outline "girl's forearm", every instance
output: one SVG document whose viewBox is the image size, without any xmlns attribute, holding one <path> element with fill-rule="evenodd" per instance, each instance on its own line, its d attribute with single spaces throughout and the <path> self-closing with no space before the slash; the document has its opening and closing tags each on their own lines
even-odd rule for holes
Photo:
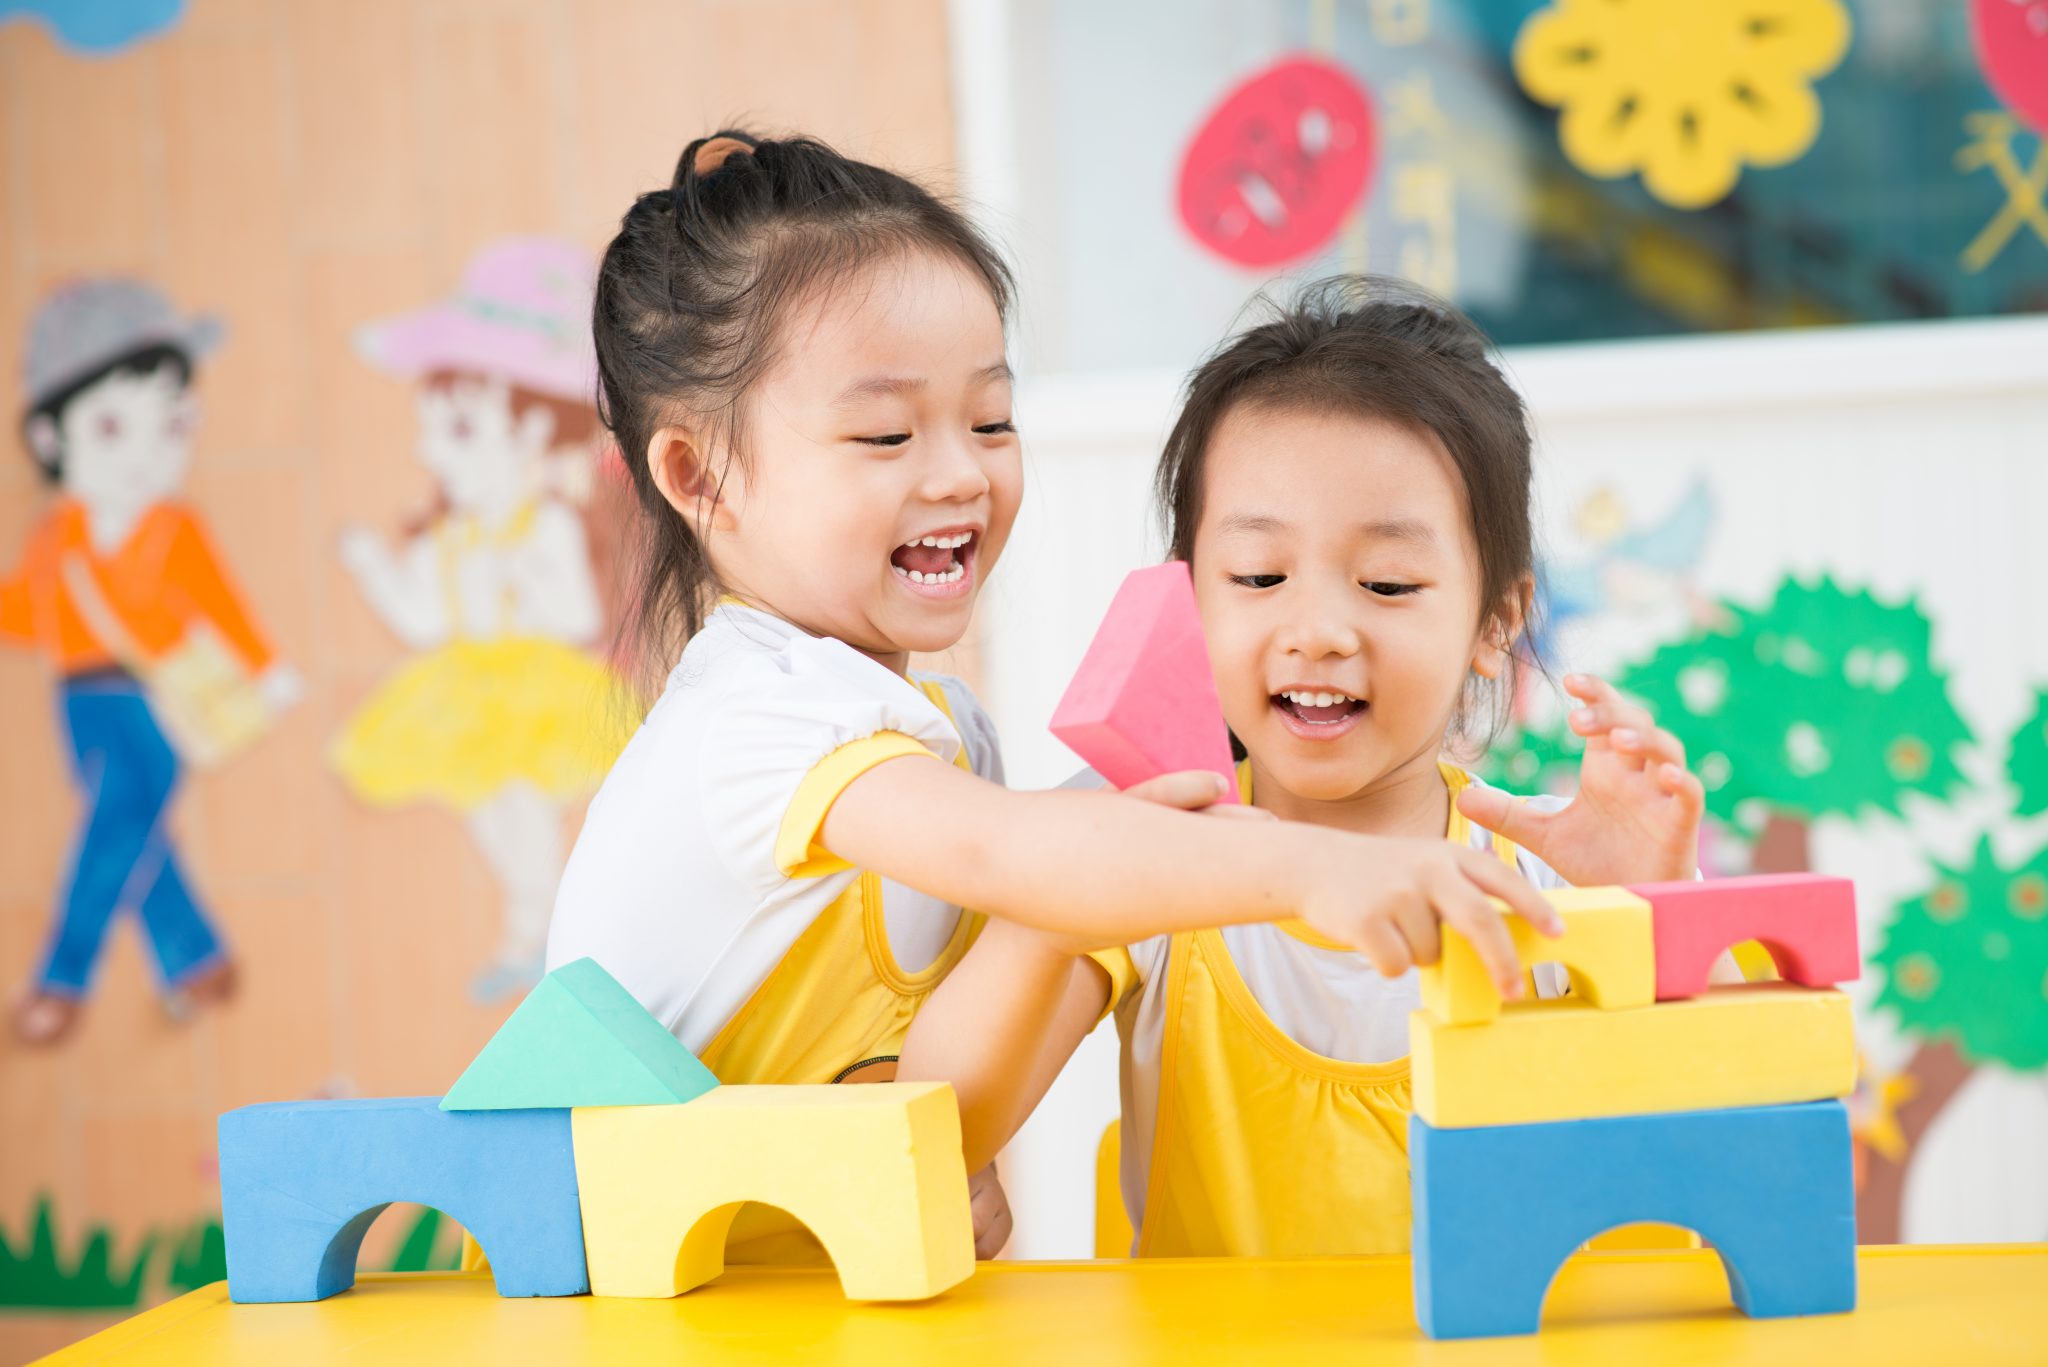
<svg viewBox="0 0 2048 1367">
<path fill-rule="evenodd" d="M 1037 933 L 1001 922 L 991 922 L 973 948 L 919 1010 L 902 1050 L 897 1075 L 900 1080 L 940 1080 L 953 1085 L 960 1109 L 963 1150 L 969 1171 L 976 1171 L 993 1159 L 1029 1116 L 1083 1037 L 1092 1029 L 1106 1005 L 1107 984 L 1102 971 L 1089 961 L 1057 952 Z"/>
<path fill-rule="evenodd" d="M 1075 950 L 1127 944 L 1172 931 L 1280 919 L 1299 914 L 1303 873 L 1334 836 L 1312 827 L 1279 822 L 1225 822 L 1097 791 L 1012 792 L 947 766 L 911 758 L 884 762 L 852 782 L 840 796 L 822 826 L 823 845 L 841 858 L 938 897 L 1055 935 Z"/>
</svg>

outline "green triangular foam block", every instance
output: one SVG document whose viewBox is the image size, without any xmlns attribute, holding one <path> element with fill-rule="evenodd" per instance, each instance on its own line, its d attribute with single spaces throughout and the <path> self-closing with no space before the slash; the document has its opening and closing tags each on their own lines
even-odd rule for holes
<svg viewBox="0 0 2048 1367">
<path fill-rule="evenodd" d="M 716 1077 L 593 959 L 583 957 L 546 975 L 480 1052 L 440 1102 L 441 1109 L 450 1111 L 670 1104 L 688 1102 L 719 1085 Z"/>
</svg>

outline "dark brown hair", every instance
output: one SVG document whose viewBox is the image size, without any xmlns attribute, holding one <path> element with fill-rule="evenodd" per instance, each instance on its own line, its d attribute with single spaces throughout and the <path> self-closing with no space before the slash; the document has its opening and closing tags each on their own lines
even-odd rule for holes
<svg viewBox="0 0 2048 1367">
<path fill-rule="evenodd" d="M 1214 434 L 1228 413 L 1242 405 L 1285 411 L 1337 412 L 1382 420 L 1435 436 L 1462 480 L 1470 526 L 1480 559 L 1480 627 L 1494 614 L 1533 565 L 1530 434 L 1522 400 L 1491 361 L 1487 338 L 1468 318 L 1417 286 L 1377 276 L 1339 276 L 1308 283 L 1283 307 L 1263 297 L 1253 305 L 1271 316 L 1228 339 L 1194 372 L 1156 473 L 1155 488 L 1171 558 L 1191 561 L 1194 537 L 1202 512 L 1205 462 Z M 1512 694 L 1517 658 L 1511 653 L 1487 730 L 1497 730 Z M 1456 725 L 1467 732 L 1485 682 L 1474 675 Z M 1516 653 L 1540 666 L 1523 643 Z"/>
<path fill-rule="evenodd" d="M 1007 316 L 1012 280 L 1000 256 L 961 211 L 906 177 L 842 155 L 811 138 L 766 139 L 730 128 L 685 146 L 668 189 L 642 194 L 630 208 L 602 260 L 594 299 L 593 326 L 599 373 L 598 414 L 617 442 L 643 513 L 637 599 L 627 652 L 650 682 L 671 667 L 682 643 L 699 629 L 717 586 L 706 548 L 662 494 L 648 465 L 648 444 L 657 430 L 685 415 L 734 461 L 742 457 L 744 399 L 775 361 L 790 310 L 892 255 L 924 250 L 957 261 L 985 282 L 1000 314 Z"/>
</svg>

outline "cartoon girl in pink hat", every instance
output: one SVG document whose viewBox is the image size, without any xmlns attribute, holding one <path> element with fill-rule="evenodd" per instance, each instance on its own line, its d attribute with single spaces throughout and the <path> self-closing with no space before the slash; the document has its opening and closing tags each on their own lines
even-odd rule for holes
<svg viewBox="0 0 2048 1367">
<path fill-rule="evenodd" d="M 594 790 L 622 743 L 626 704 L 612 673 L 588 651 L 602 633 L 603 613 L 582 519 L 562 494 L 589 465 L 598 428 L 593 407 L 595 362 L 587 324 L 594 268 L 579 247 L 525 237 L 495 242 L 473 258 L 456 297 L 361 330 L 357 345 L 374 366 L 417 383 L 418 455 L 439 486 L 436 510 L 396 548 L 365 527 L 345 531 L 341 556 L 377 616 L 416 653 L 361 707 L 332 748 L 334 766 L 359 798 L 388 807 L 426 799 L 460 812 L 503 893 L 504 930 L 494 959 L 472 986 L 481 1001 L 520 991 L 537 979 L 556 886 L 562 869 L 564 807 Z"/>
</svg>

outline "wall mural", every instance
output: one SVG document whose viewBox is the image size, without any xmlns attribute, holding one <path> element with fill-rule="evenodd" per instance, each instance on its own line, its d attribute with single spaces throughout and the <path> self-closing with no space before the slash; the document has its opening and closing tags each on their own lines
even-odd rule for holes
<svg viewBox="0 0 2048 1367">
<path fill-rule="evenodd" d="M 151 949 L 165 999 L 176 1008 L 222 1000 L 234 991 L 237 964 L 193 882 L 166 815 L 186 768 L 224 763 L 257 740 L 302 691 L 298 673 L 277 658 L 197 513 L 181 500 L 199 417 L 195 378 L 224 335 L 218 318 L 182 316 L 159 289 L 139 281 L 98 278 L 61 288 L 42 303 L 31 322 L 26 351 L 27 402 L 21 430 L 51 497 L 11 573 L 0 584 L 0 641 L 37 652 L 55 675 L 57 710 L 81 807 L 80 826 L 40 966 L 12 1016 L 16 1035 L 28 1044 L 54 1044 L 74 1028 L 116 916 L 132 912 Z"/>
<path fill-rule="evenodd" d="M 634 720 L 629 697 L 595 649 L 604 635 L 604 607 L 580 500 L 588 500 L 596 454 L 595 361 L 587 320 L 595 266 L 582 248 L 548 239 L 517 237 L 478 251 L 454 296 L 361 330 L 358 347 L 372 366 L 415 384 L 418 458 L 436 483 L 433 505 L 392 540 L 367 526 L 345 531 L 341 559 L 372 610 L 412 654 L 357 711 L 331 749 L 332 764 L 354 794 L 377 807 L 433 804 L 460 817 L 496 881 L 503 907 L 500 943 L 471 985 L 480 1002 L 517 996 L 538 980 L 548 920 L 565 858 L 564 810 L 596 789 Z"/>
<path fill-rule="evenodd" d="M 1980 739 L 1958 706 L 1934 642 L 1936 624 L 1913 599 L 1891 600 L 1825 575 L 1784 577 L 1762 603 L 1704 599 L 1689 577 L 1711 531 L 1711 494 L 1702 478 L 1661 523 L 1643 532 L 1618 532 L 1600 491 L 1582 505 L 1568 545 L 1542 574 L 1550 632 L 1602 618 L 1640 622 L 1661 601 L 1678 633 L 1616 672 L 1618 685 L 1646 702 L 1682 741 L 1706 788 L 1710 821 L 1702 837 L 1702 865 L 1709 874 L 1813 869 L 1813 830 L 1819 820 L 1886 826 L 1908 844 L 1923 871 L 1914 889 L 1871 912 L 1864 950 L 1873 987 L 1865 1009 L 1887 1020 L 1905 1040 L 1901 1058 L 1881 1064 L 1866 1056 L 1852 1103 L 1860 1240 L 1897 1243 L 1904 1235 L 1906 1185 L 1930 1128 L 1971 1082 L 2048 1078 L 2048 844 L 2016 823 L 2048 811 L 2048 688 L 2034 692 L 2030 714 L 2006 743 L 2011 818 L 1982 833 L 1965 859 L 1947 859 L 1922 845 L 1915 826 L 1972 795 L 1960 758 Z M 1487 776 L 1524 791 L 1571 791 L 1580 743 L 1550 710 L 1540 684 L 1518 700 L 1516 723 L 1485 757 Z M 1627 593 L 1612 592 L 1611 566 L 1621 546 L 1658 573 L 1626 573 Z M 1766 960 L 1750 952 L 1743 963 L 1753 974 Z M 1645 633 L 1632 624 L 1617 636 L 1640 641 Z"/>
</svg>

